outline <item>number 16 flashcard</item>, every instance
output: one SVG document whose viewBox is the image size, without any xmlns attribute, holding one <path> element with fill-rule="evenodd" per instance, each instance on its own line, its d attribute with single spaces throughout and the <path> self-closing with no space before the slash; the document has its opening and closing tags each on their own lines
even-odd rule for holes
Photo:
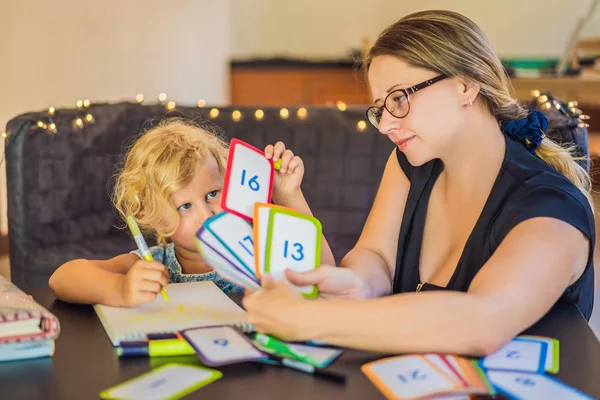
<svg viewBox="0 0 600 400">
<path fill-rule="evenodd" d="M 270 203 L 271 201 L 274 172 L 273 160 L 265 158 L 264 152 L 238 139 L 231 139 L 229 155 L 221 204 L 222 209 L 252 222 L 255 203 Z"/>
<path fill-rule="evenodd" d="M 265 272 L 270 273 L 274 280 L 286 280 L 284 272 L 288 268 L 295 271 L 308 271 L 320 266 L 322 231 L 321 223 L 315 218 L 285 209 L 273 208 L 269 214 L 269 218 L 265 248 Z M 307 298 L 315 298 L 318 294 L 317 286 L 297 287 L 293 286 Z"/>
</svg>

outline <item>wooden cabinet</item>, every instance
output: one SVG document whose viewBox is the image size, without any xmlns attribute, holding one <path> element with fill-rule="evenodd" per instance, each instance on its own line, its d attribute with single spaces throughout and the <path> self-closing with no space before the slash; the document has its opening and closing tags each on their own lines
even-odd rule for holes
<svg viewBox="0 0 600 400">
<path fill-rule="evenodd" d="M 364 83 L 363 74 L 355 69 L 353 62 L 308 62 L 276 63 L 260 62 L 256 63 L 248 62 L 231 62 L 231 104 L 249 106 L 306 106 L 323 105 L 342 101 L 348 104 L 368 104 L 370 100 L 366 84 Z"/>
</svg>

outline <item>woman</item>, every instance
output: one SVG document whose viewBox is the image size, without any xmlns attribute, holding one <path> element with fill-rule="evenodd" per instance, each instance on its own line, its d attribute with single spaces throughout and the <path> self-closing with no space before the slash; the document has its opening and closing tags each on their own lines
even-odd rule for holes
<svg viewBox="0 0 600 400">
<path fill-rule="evenodd" d="M 307 301 L 282 282 L 266 281 L 262 291 L 247 294 L 244 301 L 249 321 L 261 330 L 290 340 L 318 339 L 337 345 L 390 353 L 413 352 L 434 352 L 488 355 L 541 318 L 557 301 L 573 302 L 588 319 L 593 305 L 593 251 L 595 230 L 587 172 L 572 158 L 571 153 L 543 136 L 548 120 L 535 110 L 528 114 L 510 94 L 511 86 L 505 71 L 482 31 L 468 18 L 450 11 L 423 11 L 405 17 L 383 31 L 364 61 L 375 106 L 367 111 L 370 121 L 397 146 L 388 160 L 374 204 L 356 246 L 342 261 L 340 267 L 324 266 L 305 274 L 287 272 L 288 280 L 297 285 L 317 284 L 323 300 Z"/>
</svg>

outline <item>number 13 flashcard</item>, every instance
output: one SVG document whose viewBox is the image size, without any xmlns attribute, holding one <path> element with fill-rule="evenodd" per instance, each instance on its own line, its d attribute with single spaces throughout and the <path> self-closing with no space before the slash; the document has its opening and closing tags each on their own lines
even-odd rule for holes
<svg viewBox="0 0 600 400">
<path fill-rule="evenodd" d="M 308 271 L 320 266 L 322 231 L 321 223 L 315 218 L 285 209 L 273 208 L 270 212 L 266 239 L 265 272 L 270 273 L 274 280 L 286 280 L 284 272 L 288 268 L 295 271 Z M 315 298 L 318 294 L 317 286 L 297 287 L 293 286 L 307 298 Z"/>
</svg>

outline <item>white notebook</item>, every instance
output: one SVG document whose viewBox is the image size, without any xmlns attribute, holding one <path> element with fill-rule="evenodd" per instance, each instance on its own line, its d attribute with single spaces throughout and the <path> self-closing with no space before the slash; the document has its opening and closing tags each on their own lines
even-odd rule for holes
<svg viewBox="0 0 600 400">
<path fill-rule="evenodd" d="M 245 321 L 246 312 L 234 302 L 211 281 L 168 284 L 167 289 L 169 300 L 168 304 L 160 294 L 153 302 L 134 307 L 113 307 L 102 305 L 93 305 L 113 345 L 117 346 L 123 341 L 130 341 L 145 340 L 147 334 L 174 333 L 188 328 L 205 326 L 228 325 L 236 326 L 244 331 L 252 331 L 253 327 Z"/>
</svg>

